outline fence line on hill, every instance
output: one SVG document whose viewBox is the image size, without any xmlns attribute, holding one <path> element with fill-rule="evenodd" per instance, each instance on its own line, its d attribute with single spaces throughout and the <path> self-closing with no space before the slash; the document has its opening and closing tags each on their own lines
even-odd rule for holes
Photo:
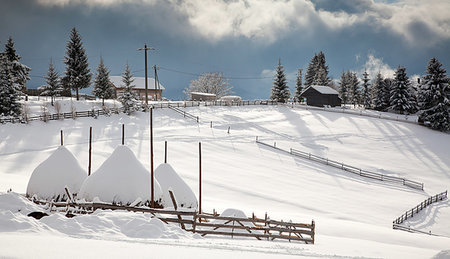
<svg viewBox="0 0 450 259">
<path fill-rule="evenodd" d="M 85 117 L 97 117 L 101 115 L 109 115 L 112 113 L 118 113 L 124 110 L 122 108 L 109 108 L 105 109 L 100 109 L 96 110 L 94 109 L 86 111 L 77 111 L 71 112 L 50 114 L 46 114 L 31 116 L 14 117 L 6 118 L 0 118 L 0 124 L 7 123 L 27 123 L 31 121 L 44 121 L 57 120 L 78 118 Z M 173 102 L 162 102 L 150 104 L 154 109 L 161 108 L 178 108 L 182 107 L 184 108 L 188 107 L 209 106 L 234 106 L 257 105 L 278 105 L 279 103 L 269 100 L 257 100 L 253 101 L 211 101 L 207 102 L 203 101 L 195 101 Z M 190 114 L 198 121 L 197 116 Z M 178 109 L 179 111 L 183 112 L 182 110 Z"/>
<path fill-rule="evenodd" d="M 393 221 L 393 225 L 394 229 L 401 227 L 402 226 L 395 226 L 402 223 L 409 218 L 411 218 L 420 211 L 427 207 L 428 206 L 439 201 L 441 201 L 447 199 L 447 191 L 440 193 L 430 197 L 425 200 L 412 209 L 407 211 L 399 217 Z"/>
<path fill-rule="evenodd" d="M 419 123 L 416 118 L 412 118 L 407 115 L 397 115 L 394 118 L 389 116 L 382 115 L 380 111 L 378 115 L 365 113 L 360 110 L 359 112 L 354 110 L 342 108 L 339 110 L 335 108 L 320 107 L 310 106 L 302 104 L 294 103 L 287 103 L 289 104 L 284 104 L 285 106 L 293 108 L 299 108 L 307 110 L 317 110 L 338 113 L 344 113 L 357 115 L 375 118 L 383 119 L 388 120 L 405 122 L 415 124 L 419 124 Z"/>
<path fill-rule="evenodd" d="M 303 242 L 307 244 L 314 244 L 315 236 L 315 221 L 310 224 L 287 222 L 269 219 L 266 212 L 264 219 L 256 217 L 253 213 L 249 218 L 228 216 L 220 216 L 215 211 L 212 213 L 199 213 L 196 211 L 184 211 L 176 210 L 159 209 L 155 209 L 147 207 L 138 207 L 96 202 L 88 202 L 78 203 L 73 201 L 61 202 L 56 202 L 40 201 L 32 199 L 35 203 L 49 206 L 50 211 L 66 212 L 68 217 L 72 217 L 76 214 L 87 214 L 92 213 L 98 209 L 105 210 L 123 210 L 135 212 L 149 213 L 167 224 L 170 222 L 179 224 L 183 230 L 204 236 L 209 235 L 213 235 L 237 237 L 244 237 L 255 238 L 259 240 L 264 239 L 270 240 L 279 239 L 291 241 Z"/>
<path fill-rule="evenodd" d="M 352 166 L 344 163 L 331 160 L 327 158 L 323 158 L 312 154 L 291 148 L 289 151 L 276 147 L 276 144 L 272 145 L 259 141 L 257 137 L 256 143 L 261 144 L 280 151 L 285 152 L 294 156 L 304 158 L 316 162 L 337 168 L 360 176 L 386 182 L 389 182 L 399 184 L 416 189 L 423 190 L 425 184 L 415 181 L 409 180 L 405 178 L 396 177 L 368 171 L 363 169 Z"/>
<path fill-rule="evenodd" d="M 198 124 L 199 122 L 199 116 L 195 116 L 187 112 L 182 110 L 179 108 L 172 106 L 169 104 L 168 107 L 170 109 L 182 115 L 183 115 L 184 118 L 187 118 L 195 120 Z"/>
</svg>

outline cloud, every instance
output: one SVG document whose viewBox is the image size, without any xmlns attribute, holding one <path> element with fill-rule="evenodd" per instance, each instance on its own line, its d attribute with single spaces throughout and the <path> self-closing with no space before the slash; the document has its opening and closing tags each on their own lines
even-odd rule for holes
<svg viewBox="0 0 450 259">
<path fill-rule="evenodd" d="M 372 54 L 368 54 L 366 63 L 363 66 L 360 70 L 359 73 L 361 75 L 366 71 L 369 75 L 369 79 L 374 79 L 378 73 L 382 73 L 380 74 L 385 78 L 392 78 L 395 72 L 395 70 L 391 68 L 388 64 L 384 63 L 382 58 L 377 58 Z"/>
<path fill-rule="evenodd" d="M 450 39 L 450 0 L 429 0 L 425 1 L 413 0 L 403 0 L 392 3 L 380 2 L 375 2 L 371 0 L 338 0 L 334 1 L 316 0 L 287 0 L 283 1 L 271 0 L 141 0 L 137 1 L 129 0 L 34 0 L 43 5 L 52 6 L 83 5 L 94 7 L 123 7 L 127 5 L 141 5 L 140 11 L 145 13 L 148 7 L 165 5 L 174 10 L 176 14 L 186 18 L 187 22 L 194 32 L 206 39 L 213 42 L 232 37 L 243 37 L 257 40 L 268 44 L 281 40 L 287 35 L 298 32 L 320 34 L 324 30 L 334 31 L 361 26 L 370 28 L 375 31 L 385 30 L 401 37 L 407 42 L 414 46 L 432 45 L 444 40 Z M 141 15 L 137 17 L 146 17 Z"/>
</svg>

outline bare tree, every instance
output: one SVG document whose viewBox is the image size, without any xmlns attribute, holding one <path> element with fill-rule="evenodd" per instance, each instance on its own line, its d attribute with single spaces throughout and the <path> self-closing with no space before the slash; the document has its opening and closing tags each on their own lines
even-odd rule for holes
<svg viewBox="0 0 450 259">
<path fill-rule="evenodd" d="M 192 80 L 189 86 L 183 91 L 188 97 L 193 92 L 210 93 L 215 94 L 217 98 L 230 94 L 231 90 L 233 87 L 229 85 L 228 81 L 224 78 L 223 73 L 213 72 L 215 73 L 206 73 L 199 76 L 197 80 Z"/>
</svg>

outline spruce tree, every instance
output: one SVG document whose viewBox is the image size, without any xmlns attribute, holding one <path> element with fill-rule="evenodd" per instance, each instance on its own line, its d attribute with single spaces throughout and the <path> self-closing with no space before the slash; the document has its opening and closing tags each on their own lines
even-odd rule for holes
<svg viewBox="0 0 450 259">
<path fill-rule="evenodd" d="M 349 81 L 346 72 L 342 71 L 341 78 L 339 84 L 339 92 L 342 103 L 343 104 L 345 105 L 348 101 L 348 81 Z"/>
<path fill-rule="evenodd" d="M 328 75 L 329 71 L 329 69 L 327 65 L 326 66 L 326 61 L 324 53 L 321 50 L 318 54 L 314 54 L 314 56 L 308 66 L 305 77 L 305 86 L 308 87 L 315 84 L 316 85 L 323 85 L 327 86 L 329 85 L 331 81 Z"/>
<path fill-rule="evenodd" d="M 381 111 L 385 109 L 385 108 L 383 105 L 384 91 L 383 86 L 384 88 L 383 82 L 383 78 L 380 72 L 379 72 L 376 77 L 375 80 L 372 85 L 373 95 L 374 97 L 372 103 L 375 110 Z"/>
<path fill-rule="evenodd" d="M 362 80 L 363 82 L 362 88 L 363 86 L 362 93 L 362 103 L 366 109 L 371 107 L 371 97 L 369 79 L 367 71 L 364 71 Z"/>
<path fill-rule="evenodd" d="M 122 75 L 122 83 L 123 81 L 124 90 L 118 99 L 122 104 L 125 113 L 129 115 L 135 111 L 137 111 L 140 107 L 137 93 L 133 90 L 134 85 L 132 85 L 133 81 L 134 81 L 133 76 L 130 70 L 128 63 L 126 65 L 125 71 Z"/>
<path fill-rule="evenodd" d="M 114 93 L 114 91 L 113 86 L 109 78 L 109 72 L 105 65 L 104 64 L 103 58 L 101 56 L 100 61 L 100 62 L 97 68 L 97 71 L 95 76 L 93 93 L 95 96 L 102 99 L 102 106 L 104 106 L 104 100 L 113 97 Z"/>
<path fill-rule="evenodd" d="M 21 114 L 21 104 L 19 103 L 20 93 L 17 89 L 14 77 L 12 71 L 12 63 L 8 59 L 5 53 L 0 53 L 0 116 L 9 116 L 16 117 Z"/>
<path fill-rule="evenodd" d="M 52 60 L 50 60 L 49 67 L 47 74 L 45 77 L 46 81 L 46 85 L 45 85 L 40 88 L 44 91 L 42 91 L 41 95 L 51 96 L 51 105 L 54 106 L 54 100 L 57 95 L 62 92 L 62 90 L 58 73 L 54 68 Z"/>
<path fill-rule="evenodd" d="M 302 69 L 298 69 L 298 71 L 296 79 L 296 88 L 294 96 L 294 100 L 300 102 L 302 98 L 301 99 L 301 94 L 303 90 L 302 77 Z"/>
<path fill-rule="evenodd" d="M 354 73 L 350 71 L 348 71 L 348 75 L 347 76 L 349 79 L 349 96 L 351 103 L 355 106 L 360 103 L 360 98 L 359 81 L 356 73 Z"/>
<path fill-rule="evenodd" d="M 5 46 L 5 50 L 4 54 L 6 59 L 5 62 L 9 63 L 8 68 L 10 75 L 11 79 L 13 82 L 14 87 L 17 91 L 26 92 L 26 81 L 30 80 L 29 73 L 32 69 L 20 62 L 21 57 L 16 52 L 13 39 L 10 36 Z"/>
<path fill-rule="evenodd" d="M 394 80 L 390 78 L 385 78 L 383 81 L 382 99 L 382 103 L 381 108 L 382 106 L 382 111 L 388 111 L 388 110 L 391 105 L 391 89 L 392 89 L 394 84 Z"/>
<path fill-rule="evenodd" d="M 391 91 L 390 104 L 390 109 L 399 112 L 400 114 L 409 113 L 412 109 L 412 98 L 410 94 L 410 82 L 407 76 L 405 67 L 399 66 L 396 71 L 394 75 L 394 80 Z"/>
<path fill-rule="evenodd" d="M 281 64 L 281 60 L 279 59 L 275 78 L 273 84 L 272 90 L 271 99 L 277 102 L 281 102 L 284 103 L 288 100 L 290 96 L 289 87 L 287 86 L 286 79 L 283 66 Z"/>
<path fill-rule="evenodd" d="M 446 74 L 446 70 L 442 68 L 442 64 L 435 58 L 431 58 L 428 64 L 425 77 L 424 76 L 420 85 L 418 98 L 419 112 L 419 121 L 424 123 L 427 126 L 437 130 L 446 131 L 450 130 L 450 80 Z"/>
<path fill-rule="evenodd" d="M 307 68 L 305 78 L 305 87 L 308 87 L 312 85 L 315 77 L 315 72 L 318 65 L 318 58 L 317 54 L 314 54 L 314 56 L 311 60 Z"/>
<path fill-rule="evenodd" d="M 90 86 L 92 75 L 88 66 L 88 59 L 84 48 L 82 44 L 81 37 L 76 29 L 77 28 L 73 28 L 70 35 L 70 39 L 67 44 L 66 50 L 66 54 L 64 62 L 66 64 L 66 68 L 65 75 L 62 80 L 63 85 L 67 89 L 76 90 L 76 99 L 79 100 L 79 89 L 86 88 Z"/>
</svg>

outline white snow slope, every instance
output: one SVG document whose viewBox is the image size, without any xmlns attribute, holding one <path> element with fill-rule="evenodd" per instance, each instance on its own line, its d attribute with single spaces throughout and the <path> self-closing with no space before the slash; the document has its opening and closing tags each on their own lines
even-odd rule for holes
<svg viewBox="0 0 450 259">
<path fill-rule="evenodd" d="M 134 220 L 153 225 L 145 215 L 125 212 L 105 212 L 68 219 L 60 215 L 52 215 L 37 221 L 13 210 L 0 199 L 0 256 L 25 258 L 30 257 L 122 257 L 127 256 L 165 258 L 206 257 L 229 258 L 283 258 L 296 255 L 308 258 L 356 258 L 443 258 L 450 254 L 450 211 L 448 202 L 438 203 L 420 213 L 412 225 L 441 236 L 408 233 L 392 229 L 392 220 L 430 196 L 450 188 L 450 136 L 418 125 L 346 114 L 317 111 L 298 110 L 280 106 L 243 106 L 238 107 L 201 107 L 185 108 L 190 113 L 200 116 L 200 124 L 186 119 L 169 109 L 154 110 L 155 165 L 162 163 L 164 158 L 164 141 L 168 140 L 168 161 L 197 195 L 198 187 L 198 142 L 202 142 L 203 193 L 202 210 L 211 212 L 215 208 L 219 213 L 228 208 L 235 208 L 250 216 L 252 212 L 262 218 L 267 211 L 271 218 L 309 223 L 313 218 L 316 224 L 316 245 L 309 245 L 277 241 L 273 242 L 209 237 L 202 238 L 167 230 L 161 236 L 150 234 L 135 234 Z M 19 193 L 25 193 L 27 183 L 34 168 L 51 154 L 59 144 L 59 130 L 64 129 L 65 145 L 87 169 L 89 125 L 93 127 L 94 134 L 93 155 L 93 171 L 97 170 L 121 142 L 121 124 L 126 123 L 126 144 L 145 167 L 149 168 L 149 113 L 138 113 L 129 117 L 123 114 L 106 117 L 32 123 L 28 125 L 8 124 L 0 125 L 0 190 L 12 189 Z M 421 191 L 359 177 L 330 167 L 294 157 L 254 143 L 257 135 L 259 139 L 286 149 L 290 147 L 373 171 L 423 182 L 426 190 Z M 20 228 L 21 222 L 28 226 Z"/>
</svg>

